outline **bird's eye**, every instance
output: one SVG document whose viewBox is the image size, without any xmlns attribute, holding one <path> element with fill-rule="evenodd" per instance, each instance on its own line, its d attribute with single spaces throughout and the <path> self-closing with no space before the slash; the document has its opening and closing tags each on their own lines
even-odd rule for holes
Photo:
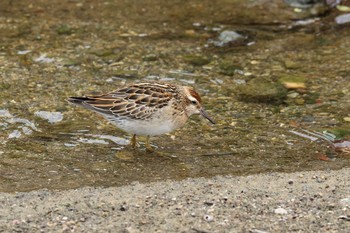
<svg viewBox="0 0 350 233">
<path fill-rule="evenodd" d="M 195 105 L 197 104 L 197 101 L 193 100 L 190 102 Z"/>
</svg>

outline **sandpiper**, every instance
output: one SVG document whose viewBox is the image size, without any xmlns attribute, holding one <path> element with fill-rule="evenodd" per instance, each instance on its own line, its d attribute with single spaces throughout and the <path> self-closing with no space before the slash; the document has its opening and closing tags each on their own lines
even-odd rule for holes
<svg viewBox="0 0 350 233">
<path fill-rule="evenodd" d="M 136 135 L 147 136 L 146 143 L 146 150 L 153 151 L 149 141 L 150 136 L 161 135 L 177 129 L 183 126 L 191 115 L 196 114 L 200 114 L 214 124 L 216 123 L 211 119 L 203 108 L 200 95 L 191 87 L 173 84 L 156 82 L 145 82 L 130 85 L 126 87 L 101 95 L 94 96 L 72 97 L 67 98 L 69 102 L 83 107 L 98 113 L 105 117 L 107 120 L 119 128 L 133 135 L 130 142 L 131 146 L 135 149 L 136 145 Z"/>
</svg>

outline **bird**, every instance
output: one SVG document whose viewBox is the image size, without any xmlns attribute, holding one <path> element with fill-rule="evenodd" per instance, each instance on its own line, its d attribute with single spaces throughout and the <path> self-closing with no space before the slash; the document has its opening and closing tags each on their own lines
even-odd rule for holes
<svg viewBox="0 0 350 233">
<path fill-rule="evenodd" d="M 131 148 L 136 148 L 137 143 L 136 136 L 146 136 L 146 150 L 150 152 L 154 151 L 149 142 L 151 136 L 155 136 L 171 132 L 184 126 L 190 116 L 194 114 L 199 114 L 211 122 L 210 123 L 215 124 L 214 120 L 206 112 L 202 105 L 202 100 L 199 94 L 193 87 L 180 85 L 171 83 L 155 82 L 142 82 L 140 83 L 134 83 L 105 94 L 99 95 L 75 97 L 70 97 L 66 100 L 71 103 L 93 111 L 101 115 L 118 128 L 132 135 L 130 142 Z"/>
</svg>

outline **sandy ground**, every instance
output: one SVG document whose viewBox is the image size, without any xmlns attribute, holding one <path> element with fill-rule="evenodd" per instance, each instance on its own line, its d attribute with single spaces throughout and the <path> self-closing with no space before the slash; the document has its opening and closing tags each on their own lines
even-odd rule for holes
<svg viewBox="0 0 350 233">
<path fill-rule="evenodd" d="M 222 177 L 189 179 L 178 182 L 171 181 L 143 184 L 135 183 L 127 186 L 107 188 L 96 188 L 88 187 L 80 189 L 54 192 L 45 190 L 12 194 L 0 193 L 0 232 L 148 232 L 253 232 L 257 233 L 268 232 L 349 232 L 350 226 L 350 168 L 334 171 L 321 171 L 301 172 L 289 174 L 281 173 L 276 173 L 246 176 L 242 177 Z"/>
</svg>

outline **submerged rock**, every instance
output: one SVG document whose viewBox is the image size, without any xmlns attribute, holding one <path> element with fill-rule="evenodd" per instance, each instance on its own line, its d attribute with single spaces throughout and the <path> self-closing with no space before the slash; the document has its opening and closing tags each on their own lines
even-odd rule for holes
<svg viewBox="0 0 350 233">
<path fill-rule="evenodd" d="M 230 76 L 234 75 L 238 70 L 242 70 L 242 68 L 237 65 L 234 64 L 230 62 L 223 62 L 219 65 L 220 71 L 218 71 L 222 74 Z"/>
<path fill-rule="evenodd" d="M 207 64 L 210 63 L 211 59 L 208 57 L 203 56 L 199 55 L 185 55 L 183 58 L 185 62 L 186 62 L 192 65 L 197 66 L 202 66 Z"/>
<path fill-rule="evenodd" d="M 243 37 L 243 36 L 238 33 L 234 31 L 225 31 L 221 32 L 218 38 L 219 39 L 219 43 L 223 43 L 224 44 L 234 41 Z"/>
<path fill-rule="evenodd" d="M 55 61 L 55 59 L 53 58 L 48 57 L 47 54 L 43 53 L 45 54 L 40 54 L 40 56 L 34 59 L 35 62 L 42 63 L 51 63 Z"/>
<path fill-rule="evenodd" d="M 350 22 L 350 13 L 346 14 L 344 14 L 340 15 L 335 18 L 335 22 L 338 24 L 345 24 Z"/>
<path fill-rule="evenodd" d="M 148 54 L 143 57 L 143 61 L 154 61 L 158 60 L 158 56 L 155 54 Z"/>
<path fill-rule="evenodd" d="M 251 102 L 258 102 L 275 103 L 279 103 L 283 101 L 287 96 L 287 91 L 283 86 L 282 84 L 278 83 L 274 83 L 270 81 L 258 78 L 256 78 L 251 80 L 246 84 L 248 85 L 241 86 L 239 90 L 239 96 L 241 100 Z"/>
<path fill-rule="evenodd" d="M 59 25 L 56 29 L 57 34 L 62 35 L 70 35 L 74 33 L 75 31 L 76 30 L 69 25 L 65 24 L 61 25 Z"/>
<path fill-rule="evenodd" d="M 4 109 L 0 109 L 0 117 L 13 117 L 13 116 L 8 110 Z"/>
<path fill-rule="evenodd" d="M 285 88 L 290 89 L 302 89 L 306 88 L 306 83 L 305 85 L 306 79 L 306 78 L 302 76 L 287 75 L 283 75 L 279 80 L 280 83 L 284 85 Z"/>
<path fill-rule="evenodd" d="M 21 136 L 21 132 L 18 130 L 14 130 L 13 132 L 8 135 L 8 137 L 9 139 L 14 138 L 19 138 Z"/>
<path fill-rule="evenodd" d="M 60 112 L 55 112 L 41 111 L 37 111 L 36 113 L 35 111 L 35 116 L 39 117 L 46 120 L 50 123 L 56 123 L 63 120 L 63 114 Z"/>
<path fill-rule="evenodd" d="M 284 2 L 293 7 L 302 8 L 307 8 L 311 7 L 315 4 L 323 4 L 324 2 L 324 0 L 284 0 Z"/>
<path fill-rule="evenodd" d="M 224 30 L 226 31 L 221 32 L 217 39 L 218 40 L 209 40 L 208 43 L 212 44 L 218 47 L 222 47 L 227 45 L 233 42 L 239 41 L 244 39 L 244 36 L 234 31 Z"/>
<path fill-rule="evenodd" d="M 292 60 L 288 59 L 286 59 L 285 61 L 284 59 L 284 64 L 287 69 L 298 69 L 300 66 L 298 63 Z"/>
</svg>

